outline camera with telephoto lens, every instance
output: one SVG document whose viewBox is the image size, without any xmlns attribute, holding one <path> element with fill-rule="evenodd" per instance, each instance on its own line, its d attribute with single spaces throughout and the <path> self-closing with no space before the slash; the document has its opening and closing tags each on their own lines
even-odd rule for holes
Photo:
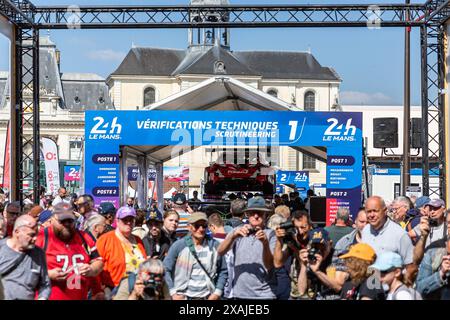
<svg viewBox="0 0 450 320">
<path fill-rule="evenodd" d="M 291 220 L 287 222 L 283 223 L 282 222 L 279 226 L 280 229 L 284 229 L 286 232 L 286 234 L 283 240 L 283 242 L 289 246 L 290 245 L 291 245 L 298 250 L 302 249 L 301 248 L 299 244 L 296 240 L 296 236 L 297 232 L 295 227 Z"/>
</svg>

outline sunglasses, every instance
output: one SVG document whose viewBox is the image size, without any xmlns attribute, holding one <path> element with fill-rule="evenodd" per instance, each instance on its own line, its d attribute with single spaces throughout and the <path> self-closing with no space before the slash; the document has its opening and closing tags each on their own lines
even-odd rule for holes
<svg viewBox="0 0 450 320">
<path fill-rule="evenodd" d="M 194 229 L 197 230 L 201 227 L 204 229 L 207 229 L 208 225 L 204 223 L 200 223 L 198 224 L 191 224 Z"/>
<path fill-rule="evenodd" d="M 265 214 L 264 212 L 258 211 L 254 211 L 252 212 L 247 212 L 247 216 L 250 217 L 252 217 L 256 215 L 260 217 L 264 216 Z"/>
</svg>

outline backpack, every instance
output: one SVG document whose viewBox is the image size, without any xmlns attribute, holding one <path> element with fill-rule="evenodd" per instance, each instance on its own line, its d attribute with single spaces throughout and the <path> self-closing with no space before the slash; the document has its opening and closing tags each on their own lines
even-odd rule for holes
<svg viewBox="0 0 450 320">
<path fill-rule="evenodd" d="M 413 298 L 413 300 L 423 300 L 421 295 L 419 292 L 412 288 L 406 286 L 406 285 L 402 285 L 393 293 L 392 298 L 392 300 L 397 300 L 397 296 L 399 292 L 405 291 L 409 293 Z"/>
</svg>

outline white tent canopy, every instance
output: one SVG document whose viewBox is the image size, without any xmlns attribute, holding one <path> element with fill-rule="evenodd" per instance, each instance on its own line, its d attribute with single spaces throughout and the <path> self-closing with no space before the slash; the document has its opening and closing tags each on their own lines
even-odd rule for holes
<svg viewBox="0 0 450 320">
<path fill-rule="evenodd" d="M 291 105 L 262 91 L 233 78 L 224 76 L 213 77 L 158 102 L 149 107 L 150 110 L 249 110 L 272 111 L 290 111 L 295 109 Z"/>
<path fill-rule="evenodd" d="M 173 187 L 169 190 L 169 191 L 164 194 L 164 199 L 170 199 L 172 198 L 172 194 L 177 191 L 177 189 Z"/>
<path fill-rule="evenodd" d="M 225 76 L 219 77 L 213 77 L 178 93 L 168 97 L 150 106 L 148 110 L 181 110 L 185 111 L 202 110 L 216 110 L 267 111 L 296 111 L 295 107 L 264 92 L 233 78 Z M 134 151 L 147 155 L 155 162 L 164 162 L 170 160 L 174 154 L 182 154 L 192 150 L 196 147 L 166 146 L 131 146 Z M 305 147 L 293 147 L 297 150 L 315 158 L 320 161 L 326 162 L 326 148 L 322 147 Z"/>
</svg>

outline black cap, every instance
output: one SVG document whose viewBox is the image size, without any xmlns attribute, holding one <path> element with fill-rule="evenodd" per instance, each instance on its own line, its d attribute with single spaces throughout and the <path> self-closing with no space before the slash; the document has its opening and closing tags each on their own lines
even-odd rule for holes
<svg viewBox="0 0 450 320">
<path fill-rule="evenodd" d="M 174 195 L 172 200 L 175 204 L 180 205 L 185 204 L 187 202 L 186 195 L 183 193 L 178 193 Z"/>
<path fill-rule="evenodd" d="M 110 202 L 104 202 L 100 204 L 99 208 L 99 212 L 101 215 L 105 215 L 109 214 L 113 215 L 116 213 L 116 209 L 112 203 Z"/>
</svg>

